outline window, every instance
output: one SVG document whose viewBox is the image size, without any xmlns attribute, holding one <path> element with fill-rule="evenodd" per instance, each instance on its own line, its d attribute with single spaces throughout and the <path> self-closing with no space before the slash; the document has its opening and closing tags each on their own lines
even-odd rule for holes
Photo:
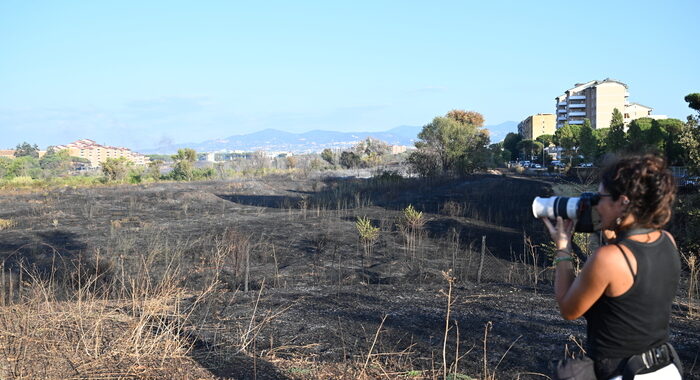
<svg viewBox="0 0 700 380">
<path fill-rule="evenodd" d="M 624 118 L 630 118 L 629 114 L 627 113 L 625 113 L 624 116 Z"/>
</svg>

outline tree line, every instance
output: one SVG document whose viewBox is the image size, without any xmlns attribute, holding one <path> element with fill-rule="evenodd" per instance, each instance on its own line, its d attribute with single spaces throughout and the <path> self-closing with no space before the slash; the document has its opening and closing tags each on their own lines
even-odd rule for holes
<svg viewBox="0 0 700 380">
<path fill-rule="evenodd" d="M 700 93 L 693 93 L 685 96 L 685 101 L 697 114 L 687 116 L 686 122 L 676 119 L 662 119 L 642 118 L 631 121 L 625 130 L 623 115 L 618 109 L 614 109 L 609 127 L 593 129 L 589 120 L 585 118 L 582 125 L 565 124 L 552 135 L 541 135 L 534 140 L 524 139 L 518 133 L 509 133 L 502 142 L 490 144 L 488 130 L 483 128 L 483 116 L 475 111 L 452 110 L 444 116 L 434 118 L 431 123 L 425 125 L 419 135 L 420 141 L 415 144 L 417 149 L 408 158 L 408 162 L 416 173 L 423 176 L 442 174 L 453 174 L 470 173 L 480 169 L 499 166 L 518 158 L 539 161 L 545 166 L 551 160 L 543 149 L 552 146 L 561 147 L 562 155 L 571 166 L 583 162 L 600 163 L 607 154 L 644 153 L 663 154 L 671 165 L 687 167 L 690 173 L 700 175 Z"/>
</svg>

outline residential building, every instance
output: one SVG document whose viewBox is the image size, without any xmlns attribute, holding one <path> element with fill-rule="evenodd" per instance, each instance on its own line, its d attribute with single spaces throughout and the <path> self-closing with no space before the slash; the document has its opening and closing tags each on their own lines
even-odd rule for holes
<svg viewBox="0 0 700 380">
<path fill-rule="evenodd" d="M 407 147 L 402 145 L 391 145 L 389 146 L 391 154 L 394 155 L 403 153 L 407 151 Z"/>
<path fill-rule="evenodd" d="M 101 145 L 92 140 L 86 139 L 83 139 L 64 145 L 55 146 L 54 149 L 59 150 L 67 149 L 70 156 L 84 158 L 90 161 L 90 167 L 99 167 L 102 162 L 109 158 L 116 158 L 123 157 L 137 165 L 145 165 L 149 160 L 146 156 L 132 151 L 127 148 Z"/>
<path fill-rule="evenodd" d="M 535 140 L 538 136 L 547 134 L 552 136 L 555 132 L 556 128 L 556 118 L 555 114 L 547 113 L 541 113 L 529 116 L 524 120 L 518 124 L 518 132 L 522 137 L 524 139 Z"/>
<path fill-rule="evenodd" d="M 623 118 L 625 125 L 629 124 L 633 120 L 645 117 L 654 119 L 658 120 L 661 119 L 665 119 L 668 117 L 665 115 L 652 115 L 653 108 L 645 106 L 638 103 L 631 103 L 626 106 L 624 111 Z"/>
<path fill-rule="evenodd" d="M 13 150 L 0 150 L 0 157 L 3 157 L 13 159 L 15 158 L 15 154 L 16 150 L 12 149 Z M 39 154 L 39 158 L 43 157 L 46 153 L 46 151 L 41 151 L 41 150 L 37 153 Z"/>
<path fill-rule="evenodd" d="M 589 119 L 592 129 L 609 128 L 613 111 L 616 107 L 622 114 L 625 124 L 641 117 L 649 117 L 657 119 L 665 119 L 664 115 L 651 115 L 652 108 L 628 102 L 629 93 L 627 84 L 608 78 L 603 80 L 595 80 L 584 83 L 579 83 L 556 98 L 556 109 L 557 121 L 556 128 L 560 128 L 566 123 L 573 125 L 582 125 L 585 119 Z"/>
</svg>

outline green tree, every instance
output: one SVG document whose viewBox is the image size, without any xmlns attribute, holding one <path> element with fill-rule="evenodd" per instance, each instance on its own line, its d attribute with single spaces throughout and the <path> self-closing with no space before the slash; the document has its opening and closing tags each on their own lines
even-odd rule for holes
<svg viewBox="0 0 700 380">
<path fill-rule="evenodd" d="M 489 145 L 489 153 L 491 157 L 491 164 L 496 167 L 500 167 L 504 166 L 504 164 L 510 160 L 510 152 L 507 153 L 507 155 L 504 155 L 505 150 L 501 147 L 503 146 L 502 141 L 498 143 L 494 143 Z M 507 159 L 503 160 L 505 156 Z"/>
<path fill-rule="evenodd" d="M 14 156 L 18 157 L 31 156 L 29 157 L 39 158 L 39 148 L 36 144 L 32 145 L 26 142 L 21 143 L 23 144 L 18 144 L 15 149 Z"/>
<path fill-rule="evenodd" d="M 441 168 L 439 162 L 439 158 L 434 152 L 426 150 L 417 150 L 408 155 L 407 161 L 412 171 L 422 177 L 428 177 L 440 174 Z"/>
<path fill-rule="evenodd" d="M 543 144 L 544 147 L 548 147 L 552 144 L 554 143 L 554 135 L 546 134 L 544 134 L 539 136 L 534 140 L 538 141 Z"/>
<path fill-rule="evenodd" d="M 356 168 L 360 166 L 362 161 L 360 157 L 356 153 L 348 151 L 343 151 L 340 156 L 339 162 L 342 167 L 350 169 L 352 168 Z"/>
<path fill-rule="evenodd" d="M 687 158 L 683 147 L 680 142 L 684 127 L 685 127 L 684 123 L 680 120 L 676 119 L 666 119 L 662 120 L 656 120 L 655 123 L 666 132 L 665 149 L 665 154 L 670 165 L 677 166 L 683 166 Z"/>
<path fill-rule="evenodd" d="M 686 96 L 685 100 L 690 108 L 698 112 L 698 115 L 689 115 L 680 136 L 680 144 L 684 149 L 684 156 L 687 167 L 690 173 L 698 175 L 700 174 L 700 130 L 699 126 L 700 122 L 700 93 L 694 93 Z"/>
<path fill-rule="evenodd" d="M 534 157 L 539 157 L 540 153 L 541 153 L 544 146 L 541 142 L 533 140 L 525 139 L 527 140 L 521 140 L 517 145 L 517 149 L 525 154 L 527 160 L 530 160 Z"/>
<path fill-rule="evenodd" d="M 361 141 L 353 147 L 353 150 L 360 159 L 364 167 L 372 167 L 378 165 L 382 160 L 390 151 L 389 146 L 384 142 L 380 140 L 369 137 L 366 139 Z"/>
<path fill-rule="evenodd" d="M 571 161 L 578 150 L 580 145 L 580 131 L 581 127 L 577 125 L 572 125 L 565 123 L 562 127 L 557 130 L 555 134 L 555 137 L 559 145 L 566 150 L 568 154 Z"/>
<path fill-rule="evenodd" d="M 610 127 L 610 129 L 607 135 L 606 142 L 607 151 L 612 153 L 621 151 L 626 148 L 628 143 L 625 132 L 624 125 L 624 121 L 623 116 L 616 107 L 613 111 Z"/>
<path fill-rule="evenodd" d="M 650 118 L 642 118 L 631 121 L 627 134 L 629 143 L 628 150 L 632 152 L 640 152 L 653 151 L 664 152 L 665 148 L 665 144 L 668 134 L 656 121 Z"/>
<path fill-rule="evenodd" d="M 183 149 L 179 149 L 177 154 L 172 156 L 172 158 L 175 163 L 174 167 L 170 174 L 171 178 L 178 180 L 185 180 L 190 181 L 194 179 L 194 163 L 197 159 L 197 155 L 195 150 L 188 148 Z"/>
<path fill-rule="evenodd" d="M 688 106 L 696 111 L 700 114 L 700 93 L 693 93 L 686 95 L 684 99 L 687 103 L 688 101 Z"/>
<path fill-rule="evenodd" d="M 116 158 L 108 158 L 104 161 L 100 163 L 102 170 L 103 174 L 107 177 L 108 180 L 115 181 L 123 181 L 126 177 L 129 172 L 129 168 L 134 164 L 132 162 L 124 157 L 120 157 Z"/>
<path fill-rule="evenodd" d="M 12 159 L 5 157 L 0 157 L 0 178 L 6 178 L 10 176 L 9 171 L 10 173 L 10 168 L 12 161 Z"/>
<path fill-rule="evenodd" d="M 503 148 L 511 152 L 513 156 L 512 158 L 517 158 L 518 154 L 516 153 L 519 151 L 517 146 L 520 141 L 522 141 L 522 136 L 519 134 L 510 132 L 505 136 L 503 143 Z"/>
<path fill-rule="evenodd" d="M 593 131 L 593 135 L 596 140 L 596 147 L 597 155 L 599 156 L 603 154 L 608 151 L 607 144 L 608 136 L 611 128 L 599 128 L 594 130 Z"/>
<path fill-rule="evenodd" d="M 580 147 L 580 152 L 584 157 L 585 161 L 593 161 L 597 154 L 598 143 L 595 137 L 589 120 L 585 118 L 584 123 L 580 129 L 579 135 Z"/>
<path fill-rule="evenodd" d="M 147 165 L 146 176 L 154 180 L 159 180 L 161 177 L 161 169 L 164 163 L 162 160 L 156 159 L 157 160 L 153 160 L 149 161 Z"/>
<path fill-rule="evenodd" d="M 361 158 L 372 154 L 382 156 L 390 152 L 389 146 L 384 142 L 380 140 L 369 137 L 361 141 L 353 147 L 353 151 L 358 154 Z"/>
<path fill-rule="evenodd" d="M 331 149 L 325 148 L 321 153 L 321 158 L 327 162 L 332 165 L 335 165 L 335 155 Z"/>
<path fill-rule="evenodd" d="M 501 158 L 504 163 L 510 162 L 512 159 L 512 154 L 509 150 L 505 149 L 504 148 L 501 152 Z"/>
<path fill-rule="evenodd" d="M 8 175 L 11 177 L 30 177 L 36 179 L 41 177 L 41 170 L 38 159 L 32 156 L 26 155 L 15 158 L 12 160 L 9 166 Z"/>
<path fill-rule="evenodd" d="M 72 164 L 72 159 L 69 154 L 68 150 L 64 150 L 56 151 L 53 147 L 49 147 L 45 155 L 39 160 L 39 164 L 46 177 L 51 177 L 64 174 L 70 171 Z"/>
<path fill-rule="evenodd" d="M 433 153 L 423 157 L 436 157 L 442 172 L 453 171 L 457 166 L 464 171 L 471 171 L 483 165 L 488 143 L 488 136 L 475 125 L 461 123 L 455 119 L 447 117 L 435 117 L 431 123 L 424 126 L 418 137 L 422 140 L 415 144 L 420 151 Z"/>
</svg>

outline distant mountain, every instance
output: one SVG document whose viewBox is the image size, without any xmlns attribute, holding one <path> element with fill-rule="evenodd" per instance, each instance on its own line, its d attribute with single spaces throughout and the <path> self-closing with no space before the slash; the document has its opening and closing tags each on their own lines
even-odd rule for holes
<svg viewBox="0 0 700 380">
<path fill-rule="evenodd" d="M 518 132 L 517 125 L 518 127 L 518 122 L 512 121 L 507 121 L 496 125 L 488 126 L 484 127 L 490 131 L 490 139 L 491 143 L 496 143 L 504 140 L 507 134 L 511 132 L 516 133 Z"/>
<path fill-rule="evenodd" d="M 271 129 L 267 129 L 249 134 L 235 135 L 220 139 L 210 140 L 199 143 L 189 143 L 164 146 L 157 148 L 141 150 L 141 153 L 166 154 L 173 153 L 182 148 L 192 148 L 199 152 L 207 152 L 227 150 L 253 151 L 257 150 L 302 153 L 319 152 L 326 148 L 337 149 L 348 148 L 369 137 L 381 140 L 391 145 L 400 145 L 413 146 L 422 127 L 408 126 L 400 126 L 384 132 L 342 132 L 315 130 L 303 133 L 292 133 Z"/>
<path fill-rule="evenodd" d="M 283 152 L 304 153 L 319 152 L 326 148 L 337 149 L 344 149 L 354 146 L 360 141 L 370 137 L 381 140 L 391 145 L 403 145 L 412 147 L 417 140 L 418 133 L 422 130 L 422 126 L 398 126 L 387 131 L 381 132 L 340 132 L 321 130 L 315 130 L 303 133 L 293 133 L 272 129 L 267 129 L 249 134 L 233 135 L 225 138 L 210 140 L 198 143 L 190 143 L 162 146 L 158 148 L 140 150 L 141 153 L 152 154 L 171 154 L 182 148 L 192 148 L 199 152 L 228 151 L 252 151 L 261 150 L 275 152 Z M 517 132 L 517 122 L 508 121 L 497 125 L 484 127 L 490 131 L 491 142 L 501 142 L 509 132 Z"/>
</svg>

